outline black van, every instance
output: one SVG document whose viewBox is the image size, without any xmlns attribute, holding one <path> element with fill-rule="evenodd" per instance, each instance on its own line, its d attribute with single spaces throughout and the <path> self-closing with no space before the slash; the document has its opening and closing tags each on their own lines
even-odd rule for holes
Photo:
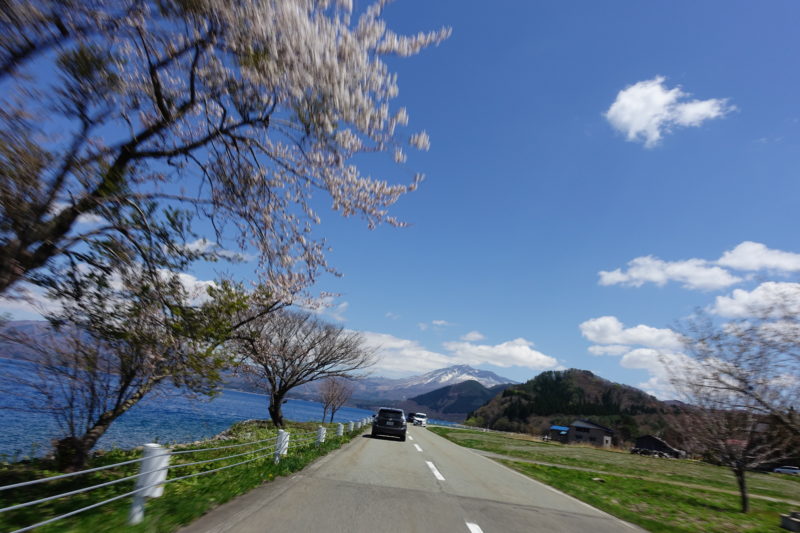
<svg viewBox="0 0 800 533">
<path fill-rule="evenodd" d="M 373 438 L 379 435 L 387 435 L 400 437 L 400 441 L 406 441 L 406 436 L 407 426 L 403 410 L 392 408 L 381 408 L 373 421 L 371 434 Z"/>
</svg>

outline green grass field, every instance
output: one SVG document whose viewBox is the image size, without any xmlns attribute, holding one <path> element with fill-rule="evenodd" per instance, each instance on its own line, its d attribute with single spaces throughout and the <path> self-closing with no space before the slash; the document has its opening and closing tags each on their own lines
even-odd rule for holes
<svg viewBox="0 0 800 533">
<path fill-rule="evenodd" d="M 44 533 L 112 532 L 119 531 L 142 532 L 170 532 L 194 520 L 212 508 L 277 477 L 288 475 L 301 469 L 317 458 L 339 447 L 351 439 L 352 434 L 337 438 L 333 429 L 329 429 L 326 442 L 318 448 L 313 441 L 294 448 L 290 441 L 290 453 L 275 465 L 271 455 L 240 466 L 167 484 L 163 496 L 147 500 L 144 521 L 135 527 L 126 524 L 132 498 L 128 497 L 36 529 Z M 133 490 L 135 482 L 127 481 L 86 493 L 0 514 L 0 531 L 12 531 Z M 0 492 L 0 508 L 109 481 L 137 473 L 140 465 L 133 464 L 61 480 Z M 168 479 L 209 470 L 249 459 L 269 452 L 256 450 L 271 443 L 263 444 L 216 451 L 207 451 L 173 456 L 170 465 L 185 464 L 250 452 L 251 454 L 231 459 L 171 469 Z M 270 422 L 258 422 L 235 424 L 229 431 L 229 439 L 208 441 L 172 448 L 177 451 L 230 445 L 272 438 L 278 433 Z M 0 486 L 57 475 L 44 460 L 0 465 Z M 89 467 L 109 465 L 141 457 L 139 450 L 115 450 L 95 456 Z M 288 423 L 286 430 L 295 436 L 316 430 L 320 423 Z"/>
<path fill-rule="evenodd" d="M 800 509 L 800 479 L 791 476 L 757 473 L 747 475 L 751 496 L 751 512 L 745 515 L 740 512 L 738 489 L 734 478 L 728 469 L 696 461 L 663 459 L 641 456 L 619 451 L 538 441 L 526 436 L 436 427 L 431 430 L 461 445 L 510 457 L 499 461 L 526 475 L 543 482 L 609 513 L 653 532 L 780 532 L 779 514 Z M 759 497 L 789 500 L 795 504 L 767 500 Z"/>
</svg>

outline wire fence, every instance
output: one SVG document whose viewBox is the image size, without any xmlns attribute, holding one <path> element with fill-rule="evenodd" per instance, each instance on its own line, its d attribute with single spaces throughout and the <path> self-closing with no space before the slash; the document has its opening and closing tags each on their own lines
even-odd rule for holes
<svg viewBox="0 0 800 533">
<path fill-rule="evenodd" d="M 0 509 L 0 514 L 15 511 L 58 500 L 71 498 L 78 495 L 127 482 L 135 483 L 134 489 L 15 530 L 12 533 L 20 533 L 53 523 L 125 498 L 133 498 L 128 520 L 128 524 L 139 524 L 143 519 L 146 499 L 161 496 L 166 485 L 193 478 L 212 474 L 251 463 L 271 458 L 275 464 L 291 452 L 297 452 L 325 442 L 328 430 L 321 425 L 317 431 L 299 431 L 291 433 L 281 430 L 274 436 L 242 443 L 202 448 L 171 450 L 155 444 L 146 444 L 143 448 L 143 457 L 79 471 L 1 486 L 0 492 L 21 489 L 65 479 L 139 464 L 139 472 L 103 482 L 52 495 L 14 504 Z M 369 418 L 337 425 L 335 436 L 341 436 L 359 430 L 369 423 Z M 169 475 L 182 469 L 202 467 L 213 467 L 182 475 Z M 234 453 L 203 459 L 203 454 L 221 451 Z M 200 457 L 191 457 L 191 454 L 200 454 Z M 236 462 L 217 465 L 232 460 Z M 169 464 L 174 457 L 178 461 Z"/>
</svg>

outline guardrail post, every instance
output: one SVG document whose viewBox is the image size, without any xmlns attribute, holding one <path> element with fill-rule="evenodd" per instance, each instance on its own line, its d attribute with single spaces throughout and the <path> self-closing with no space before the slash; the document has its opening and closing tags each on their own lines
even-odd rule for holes
<svg viewBox="0 0 800 533">
<path fill-rule="evenodd" d="M 143 460 L 140 465 L 140 476 L 136 479 L 135 489 L 142 489 L 134 495 L 128 519 L 129 525 L 135 525 L 142 522 L 144 514 L 144 505 L 147 497 L 159 497 L 164 493 L 163 483 L 166 479 L 170 457 L 168 450 L 157 444 L 149 443 L 144 445 L 143 454 Z"/>
<path fill-rule="evenodd" d="M 352 421 L 348 423 L 348 430 L 347 430 L 349 433 L 354 431 L 354 425 Z"/>
<path fill-rule="evenodd" d="M 281 448 L 281 455 L 285 456 L 288 454 L 290 437 L 290 433 L 288 432 L 284 432 L 284 439 L 283 444 Z"/>
<path fill-rule="evenodd" d="M 325 442 L 326 434 L 326 428 L 320 425 L 317 431 L 317 436 L 316 443 L 318 446 L 323 444 Z"/>
<path fill-rule="evenodd" d="M 286 455 L 286 451 L 288 451 L 288 433 L 281 429 L 278 432 L 277 441 L 276 439 L 274 454 L 274 463 L 280 463 L 280 455 Z"/>
<path fill-rule="evenodd" d="M 355 427 L 356 429 L 360 429 L 362 425 L 362 423 L 361 421 L 357 421 Z"/>
<path fill-rule="evenodd" d="M 339 437 L 343 436 L 344 428 L 343 424 L 342 423 L 338 423 L 336 432 L 336 436 Z"/>
</svg>

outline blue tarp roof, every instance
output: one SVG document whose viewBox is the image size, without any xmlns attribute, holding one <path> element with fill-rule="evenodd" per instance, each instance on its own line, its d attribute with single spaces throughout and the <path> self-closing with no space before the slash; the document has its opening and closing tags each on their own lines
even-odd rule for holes
<svg viewBox="0 0 800 533">
<path fill-rule="evenodd" d="M 554 425 L 550 427 L 551 430 L 562 431 L 569 431 L 569 427 Z"/>
</svg>

